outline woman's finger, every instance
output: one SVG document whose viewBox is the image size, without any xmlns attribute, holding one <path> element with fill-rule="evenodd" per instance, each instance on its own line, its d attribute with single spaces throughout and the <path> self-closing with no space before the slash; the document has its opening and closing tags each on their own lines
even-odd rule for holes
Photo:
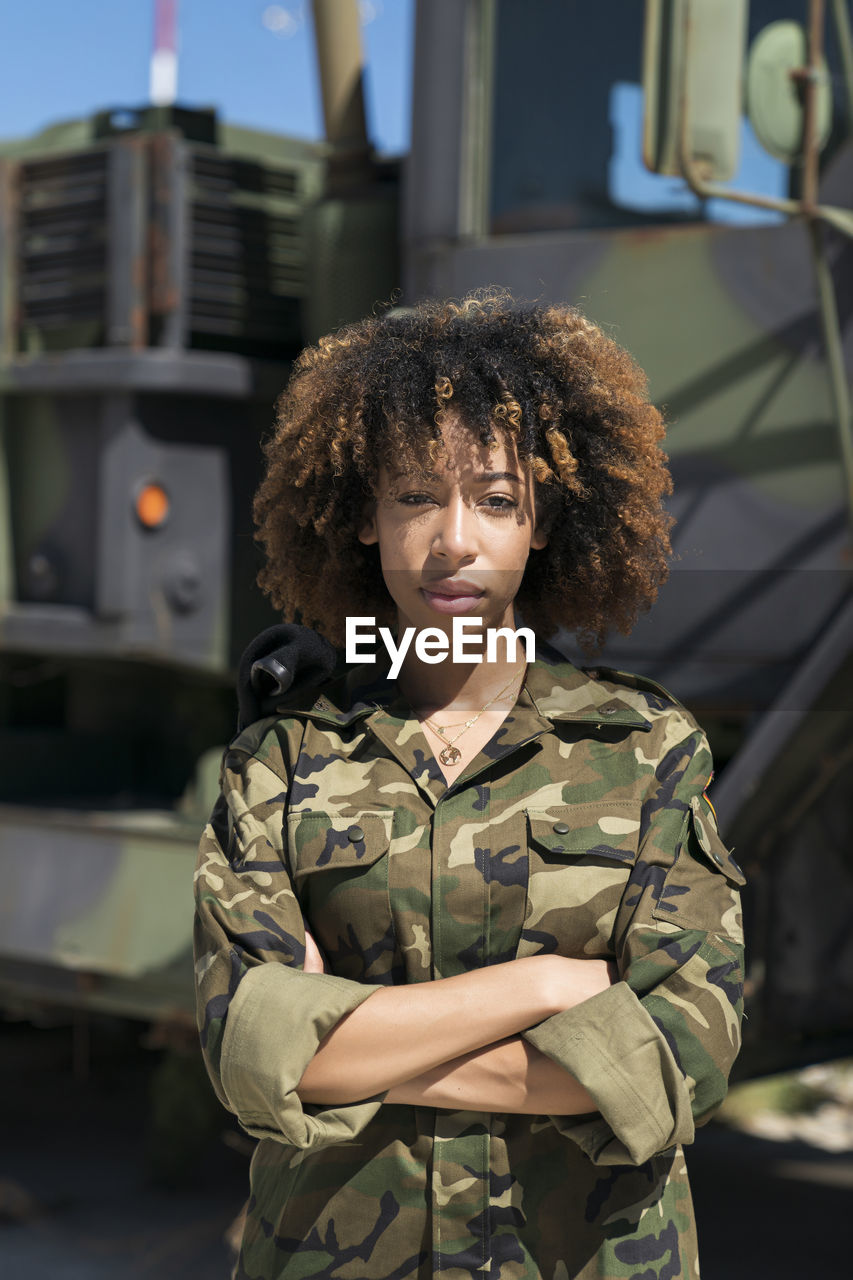
<svg viewBox="0 0 853 1280">
<path fill-rule="evenodd" d="M 325 973 L 325 965 L 323 957 L 313 937 L 306 928 L 305 934 L 306 946 L 306 951 L 304 967 L 304 972 Z"/>
</svg>

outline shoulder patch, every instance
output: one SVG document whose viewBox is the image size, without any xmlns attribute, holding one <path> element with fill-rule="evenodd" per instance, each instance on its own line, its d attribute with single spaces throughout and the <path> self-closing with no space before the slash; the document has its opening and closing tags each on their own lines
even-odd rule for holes
<svg viewBox="0 0 853 1280">
<path fill-rule="evenodd" d="M 702 809 L 700 797 L 694 795 L 690 802 L 691 815 L 693 830 L 699 847 L 718 869 L 738 886 L 743 886 L 746 882 L 742 869 L 733 856 L 733 850 L 728 847 L 722 839 L 716 825 Z M 703 798 L 707 801 L 707 797 L 703 794 Z"/>
<path fill-rule="evenodd" d="M 649 693 L 681 709 L 690 714 L 689 709 L 673 694 L 661 684 L 648 677 L 632 672 L 628 672 L 605 666 L 597 665 L 591 668 L 582 668 L 591 679 L 606 679 L 644 693 Z"/>
<path fill-rule="evenodd" d="M 312 709 L 321 713 L 334 713 L 336 709 L 325 695 L 321 695 L 316 700 Z M 284 710 L 285 706 L 280 709 Z"/>
</svg>

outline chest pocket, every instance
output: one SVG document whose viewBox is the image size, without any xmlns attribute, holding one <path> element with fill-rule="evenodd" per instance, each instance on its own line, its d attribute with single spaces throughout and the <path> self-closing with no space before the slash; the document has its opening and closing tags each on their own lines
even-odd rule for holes
<svg viewBox="0 0 853 1280">
<path fill-rule="evenodd" d="M 396 951 L 388 888 L 388 870 L 394 810 L 305 810 L 286 814 L 286 835 L 289 861 L 297 894 L 307 924 L 325 957 L 328 971 L 357 981 L 390 982 Z"/>
<path fill-rule="evenodd" d="M 657 919 L 666 920 L 683 927 L 723 934 L 737 942 L 743 943 L 743 930 L 739 889 L 747 882 L 743 872 L 719 834 L 714 822 L 705 809 L 699 796 L 692 796 L 681 843 L 674 861 L 667 872 L 658 902 L 653 914 Z"/>
<path fill-rule="evenodd" d="M 587 803 L 527 809 L 529 863 L 528 904 L 519 955 L 548 951 L 575 956 L 609 956 L 613 954 L 613 930 L 621 898 L 637 856 L 640 825 L 640 803 L 632 801 L 599 801 Z"/>
</svg>

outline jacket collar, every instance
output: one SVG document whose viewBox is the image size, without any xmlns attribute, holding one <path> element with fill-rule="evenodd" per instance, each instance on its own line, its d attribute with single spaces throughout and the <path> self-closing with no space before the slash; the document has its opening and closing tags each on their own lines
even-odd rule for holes
<svg viewBox="0 0 853 1280">
<path fill-rule="evenodd" d="M 644 729 L 651 727 L 649 720 L 631 703 L 600 684 L 583 669 L 574 664 L 545 639 L 536 636 L 536 659 L 529 663 L 525 685 L 532 707 L 538 716 L 550 722 L 563 721 Z M 411 716 L 411 709 L 400 693 L 396 682 L 388 677 L 389 660 L 356 666 L 321 689 L 310 707 L 295 710 L 293 714 L 303 714 L 319 722 L 345 726 L 382 709 L 393 715 Z"/>
<path fill-rule="evenodd" d="M 343 727 L 361 721 L 406 770 L 419 790 L 432 805 L 447 799 L 501 759 L 523 749 L 551 730 L 555 721 L 586 724 L 593 735 L 607 726 L 648 729 L 652 725 L 635 707 L 606 689 L 541 638 L 536 639 L 536 659 L 528 665 L 527 677 L 516 703 L 487 744 L 473 757 L 460 775 L 448 785 L 425 733 L 395 682 L 388 677 L 389 660 L 382 665 L 364 664 L 352 668 L 321 691 L 309 709 L 286 712 L 305 716 L 321 726 Z"/>
</svg>

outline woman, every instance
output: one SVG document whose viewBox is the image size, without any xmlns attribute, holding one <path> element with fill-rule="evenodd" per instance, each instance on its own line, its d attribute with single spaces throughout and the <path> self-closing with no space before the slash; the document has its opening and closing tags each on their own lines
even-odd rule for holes
<svg viewBox="0 0 853 1280">
<path fill-rule="evenodd" d="M 237 1274 L 248 1279 L 490 1277 L 496 1280 L 698 1276 L 696 1234 L 682 1147 L 721 1102 L 740 1036 L 742 940 L 737 886 L 744 880 L 719 837 L 705 791 L 713 767 L 705 735 L 691 714 L 662 688 L 635 675 L 576 667 L 546 642 L 561 624 L 589 651 L 614 627 L 626 633 L 666 577 L 670 519 L 660 502 L 670 488 L 660 420 L 631 357 L 571 308 L 521 305 L 494 290 L 352 325 L 301 355 L 282 401 L 255 510 L 268 561 L 260 580 L 276 605 L 344 645 L 347 618 L 373 619 L 399 644 L 409 627 L 433 645 L 409 646 L 395 679 L 383 647 L 296 705 L 247 727 L 225 752 L 221 796 L 202 841 L 197 878 L 196 961 L 203 1054 L 219 1098 L 260 1141 L 251 1164 L 251 1198 Z M 535 636 L 535 659 L 501 644 L 486 650 L 487 628 L 516 627 L 516 607 Z M 466 662 L 440 651 L 458 617 L 481 620 Z"/>
</svg>

